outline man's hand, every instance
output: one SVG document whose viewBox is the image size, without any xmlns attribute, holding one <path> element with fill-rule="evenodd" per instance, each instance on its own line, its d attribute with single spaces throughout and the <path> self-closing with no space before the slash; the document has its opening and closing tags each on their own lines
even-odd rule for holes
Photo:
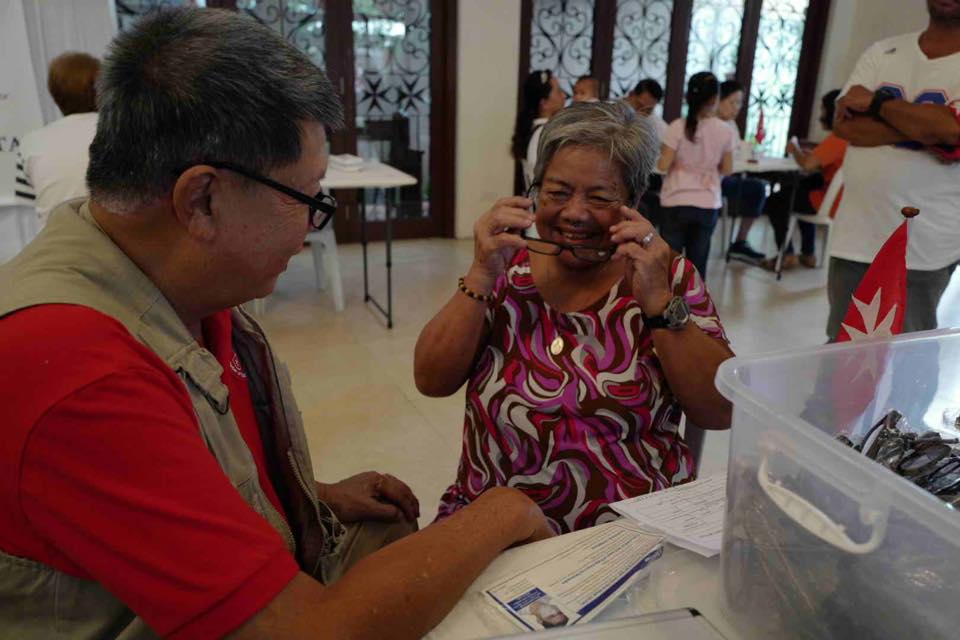
<svg viewBox="0 0 960 640">
<path fill-rule="evenodd" d="M 858 115 L 866 113 L 868 111 L 874 96 L 874 92 L 861 85 L 855 85 L 843 96 L 836 102 L 836 108 L 835 123 L 839 123 Z"/>
<path fill-rule="evenodd" d="M 342 522 L 349 523 L 365 520 L 396 521 L 403 517 L 412 522 L 420 516 L 419 503 L 412 491 L 405 483 L 390 475 L 369 471 L 351 477 L 334 484 L 317 483 L 317 490 L 319 498 L 328 505 Z"/>
</svg>

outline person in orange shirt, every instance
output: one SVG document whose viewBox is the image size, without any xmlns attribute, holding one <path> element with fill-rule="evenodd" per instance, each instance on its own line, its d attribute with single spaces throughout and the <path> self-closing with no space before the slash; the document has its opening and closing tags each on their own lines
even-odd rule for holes
<svg viewBox="0 0 960 640">
<path fill-rule="evenodd" d="M 832 132 L 835 103 L 839 95 L 839 90 L 832 90 L 822 97 L 820 120 L 822 127 L 831 133 L 809 153 L 799 148 L 792 142 L 788 143 L 787 150 L 805 172 L 814 172 L 800 181 L 799 189 L 794 202 L 794 211 L 800 213 L 815 214 L 822 204 L 826 191 L 835 175 L 842 165 L 848 142 Z M 774 228 L 777 247 L 782 245 L 786 238 L 790 213 L 790 189 L 782 189 L 768 199 L 767 210 Z M 816 267 L 815 248 L 815 226 L 808 223 L 800 222 L 801 244 L 801 256 L 795 256 L 791 241 L 785 253 L 782 268 L 786 269 L 795 267 L 798 263 L 809 268 Z M 763 260 L 762 266 L 770 270 L 775 269 L 776 257 Z M 842 192 L 831 209 L 831 216 L 835 215 Z"/>
</svg>

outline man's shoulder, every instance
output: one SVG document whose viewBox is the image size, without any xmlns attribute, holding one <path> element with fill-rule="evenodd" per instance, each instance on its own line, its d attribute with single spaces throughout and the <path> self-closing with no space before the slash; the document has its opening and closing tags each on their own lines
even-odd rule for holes
<svg viewBox="0 0 960 640">
<path fill-rule="evenodd" d="M 91 308 L 65 304 L 45 304 L 27 308 L 0 318 L 0 377 L 11 382 L 0 390 L 0 398 L 12 394 L 9 399 L 28 390 L 42 403 L 53 403 L 102 378 L 119 372 L 135 370 L 146 371 L 151 370 L 165 375 L 172 373 L 159 357 L 135 339 L 120 322 Z"/>
</svg>

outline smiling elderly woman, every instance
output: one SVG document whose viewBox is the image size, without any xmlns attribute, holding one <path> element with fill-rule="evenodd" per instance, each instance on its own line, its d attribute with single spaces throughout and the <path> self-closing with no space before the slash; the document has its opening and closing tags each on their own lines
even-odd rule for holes
<svg viewBox="0 0 960 640">
<path fill-rule="evenodd" d="M 674 254 L 635 208 L 657 155 L 657 139 L 649 124 L 626 105 L 615 103 L 577 104 L 558 113 L 543 129 L 531 196 L 500 199 L 475 225 L 475 260 L 452 298 L 422 331 L 414 354 L 417 388 L 429 396 L 448 396 L 468 383 L 462 454 L 456 481 L 443 495 L 439 517 L 446 517 L 496 485 L 520 488 L 539 504 L 556 530 L 566 533 L 615 518 L 609 503 L 691 480 L 695 463 L 677 428 L 682 411 L 703 428 L 728 429 L 731 408 L 712 385 L 719 364 L 733 355 L 704 283 L 690 263 Z M 535 224 L 540 239 L 527 238 L 526 230 Z"/>
</svg>

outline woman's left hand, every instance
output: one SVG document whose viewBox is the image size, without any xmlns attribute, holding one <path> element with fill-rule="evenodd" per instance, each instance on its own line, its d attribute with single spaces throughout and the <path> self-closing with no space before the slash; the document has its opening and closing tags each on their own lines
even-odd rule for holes
<svg viewBox="0 0 960 640">
<path fill-rule="evenodd" d="M 618 246 L 614 259 L 623 260 L 625 265 L 625 276 L 634 296 L 640 304 L 644 313 L 649 316 L 656 316 L 661 314 L 673 296 L 670 284 L 670 274 L 672 259 L 672 252 L 669 246 L 656 232 L 652 224 L 637 211 L 625 206 L 621 206 L 622 221 L 610 227 L 611 239 Z"/>
</svg>

